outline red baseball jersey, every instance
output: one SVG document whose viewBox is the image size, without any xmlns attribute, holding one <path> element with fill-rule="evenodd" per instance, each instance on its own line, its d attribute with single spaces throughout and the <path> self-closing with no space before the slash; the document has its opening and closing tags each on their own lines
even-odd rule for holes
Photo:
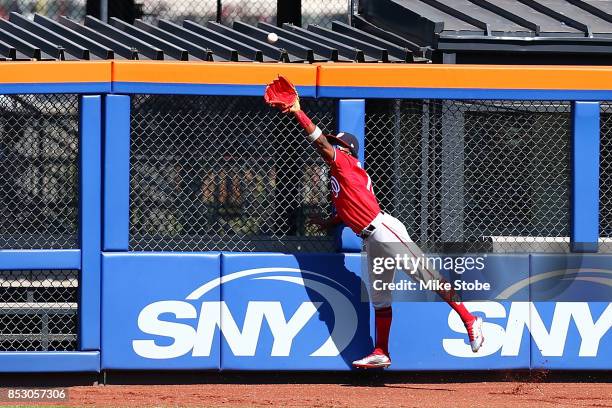
<svg viewBox="0 0 612 408">
<path fill-rule="evenodd" d="M 352 156 L 339 150 L 335 149 L 335 157 L 333 162 L 329 163 L 331 171 L 331 194 L 333 203 L 336 209 L 337 214 L 343 222 L 353 230 L 357 234 L 367 227 L 380 212 L 380 207 L 373 191 L 372 183 L 370 178 L 366 171 L 362 168 L 358 160 Z"/>
</svg>

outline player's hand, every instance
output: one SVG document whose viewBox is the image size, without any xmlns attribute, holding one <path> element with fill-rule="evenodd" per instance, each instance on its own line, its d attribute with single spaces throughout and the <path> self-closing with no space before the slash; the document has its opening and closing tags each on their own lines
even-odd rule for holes
<svg viewBox="0 0 612 408">
<path fill-rule="evenodd" d="M 289 112 L 294 113 L 300 110 L 301 110 L 300 100 L 299 99 L 299 95 L 296 100 L 292 106 L 287 110 L 289 111 L 283 111 L 283 113 L 285 113 Z"/>
<path fill-rule="evenodd" d="M 300 107 L 299 98 L 297 91 L 292 83 L 282 76 L 279 77 L 266 86 L 264 95 L 264 99 L 267 104 L 280 110 L 284 113 L 295 112 L 301 109 Z"/>
<path fill-rule="evenodd" d="M 333 227 L 333 222 L 332 224 L 331 219 L 325 219 L 319 216 L 313 216 L 308 218 L 308 223 L 318 228 L 320 231 L 327 232 Z"/>
</svg>

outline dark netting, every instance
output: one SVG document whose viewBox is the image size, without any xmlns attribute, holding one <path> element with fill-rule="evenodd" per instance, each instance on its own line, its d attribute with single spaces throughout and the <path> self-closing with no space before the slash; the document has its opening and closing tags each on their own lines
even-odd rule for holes
<svg viewBox="0 0 612 408">
<path fill-rule="evenodd" d="M 307 141 L 295 120 L 267 107 L 261 97 L 165 96 L 137 95 L 132 98 L 131 139 L 130 250 L 194 251 L 223 250 L 248 251 L 324 252 L 333 251 L 332 237 L 319 232 L 306 221 L 317 214 L 328 215 L 331 208 L 328 197 L 328 175 L 327 166 Z M 328 100 L 302 100 L 302 106 L 323 129 L 334 131 L 334 103 Z"/>
<path fill-rule="evenodd" d="M 77 322 L 78 270 L 1 270 L 0 275 L 0 351 L 71 351 L 77 349 Z"/>
<path fill-rule="evenodd" d="M 601 142 L 600 149 L 600 205 L 599 209 L 600 213 L 599 227 L 600 243 L 600 251 L 607 252 L 612 252 L 612 105 L 608 102 L 601 103 L 600 130 L 600 138 Z"/>
<path fill-rule="evenodd" d="M 568 102 L 499 101 L 367 100 L 366 167 L 370 173 L 379 199 L 383 208 L 404 222 L 412 238 L 427 250 L 517 252 L 540 251 L 566 251 L 569 233 L 569 171 L 570 106 Z"/>
<path fill-rule="evenodd" d="M 0 95 L 0 248 L 17 249 L 44 249 L 77 248 L 77 212 L 78 106 L 78 98 L 74 95 Z"/>
</svg>

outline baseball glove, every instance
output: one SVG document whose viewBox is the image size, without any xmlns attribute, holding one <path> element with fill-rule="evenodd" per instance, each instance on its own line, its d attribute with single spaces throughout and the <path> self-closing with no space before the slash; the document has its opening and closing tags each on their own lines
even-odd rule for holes
<svg viewBox="0 0 612 408">
<path fill-rule="evenodd" d="M 265 102 L 272 107 L 280 109 L 284 113 L 291 111 L 296 111 L 300 109 L 298 94 L 293 84 L 284 77 L 279 75 L 279 77 L 267 85 L 264 95 Z"/>
</svg>

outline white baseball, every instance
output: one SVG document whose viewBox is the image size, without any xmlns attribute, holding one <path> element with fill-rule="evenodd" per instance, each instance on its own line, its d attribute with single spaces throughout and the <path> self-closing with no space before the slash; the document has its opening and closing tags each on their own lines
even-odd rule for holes
<svg viewBox="0 0 612 408">
<path fill-rule="evenodd" d="M 277 34 L 273 32 L 272 32 L 267 35 L 267 41 L 272 44 L 276 43 L 278 41 L 278 37 L 279 38 Z"/>
</svg>

